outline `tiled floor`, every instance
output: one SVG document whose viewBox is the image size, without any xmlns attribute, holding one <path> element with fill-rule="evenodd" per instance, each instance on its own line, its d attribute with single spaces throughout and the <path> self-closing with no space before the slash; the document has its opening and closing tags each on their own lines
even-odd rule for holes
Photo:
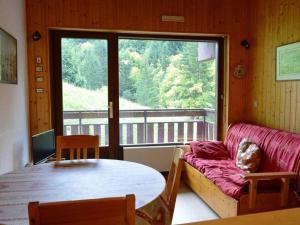
<svg viewBox="0 0 300 225">
<path fill-rule="evenodd" d="M 180 224 L 206 220 L 217 219 L 218 217 L 201 199 L 186 186 L 182 183 L 180 189 L 178 196 L 177 197 L 173 219 L 172 224 Z"/>
</svg>

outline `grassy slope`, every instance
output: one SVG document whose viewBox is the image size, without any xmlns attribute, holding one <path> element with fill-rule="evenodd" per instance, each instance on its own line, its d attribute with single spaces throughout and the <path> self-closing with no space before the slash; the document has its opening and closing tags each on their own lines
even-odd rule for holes
<svg viewBox="0 0 300 225">
<path fill-rule="evenodd" d="M 90 90 L 83 88 L 77 87 L 71 84 L 64 82 L 63 85 L 63 101 L 64 105 L 63 110 L 65 111 L 88 110 L 103 110 L 107 109 L 107 87 L 104 87 L 99 90 Z M 144 106 L 127 100 L 120 97 L 120 109 L 149 109 L 149 107 Z"/>
</svg>

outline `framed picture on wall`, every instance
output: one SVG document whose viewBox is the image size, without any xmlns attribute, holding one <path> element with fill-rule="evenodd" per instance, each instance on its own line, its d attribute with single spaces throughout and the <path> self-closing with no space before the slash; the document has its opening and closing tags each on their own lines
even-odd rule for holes
<svg viewBox="0 0 300 225">
<path fill-rule="evenodd" d="M 300 80 L 300 42 L 295 42 L 297 43 L 293 43 L 277 47 L 276 52 L 276 80 Z"/>
<path fill-rule="evenodd" d="M 0 83 L 6 83 L 17 84 L 17 40 L 7 32 L 0 28 Z"/>
</svg>

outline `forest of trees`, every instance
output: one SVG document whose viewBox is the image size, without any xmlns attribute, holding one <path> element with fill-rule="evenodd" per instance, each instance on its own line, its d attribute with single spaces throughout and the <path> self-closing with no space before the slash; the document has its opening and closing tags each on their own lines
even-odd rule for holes
<svg viewBox="0 0 300 225">
<path fill-rule="evenodd" d="M 154 109 L 171 108 L 215 108 L 216 59 L 200 62 L 198 60 L 198 43 L 189 41 L 170 41 L 119 39 L 119 73 L 120 97 L 128 100 Z M 102 88 L 107 88 L 107 44 L 105 40 L 73 39 L 62 39 L 62 68 L 64 81 L 75 86 L 85 88 L 91 90 L 98 90 Z"/>
</svg>

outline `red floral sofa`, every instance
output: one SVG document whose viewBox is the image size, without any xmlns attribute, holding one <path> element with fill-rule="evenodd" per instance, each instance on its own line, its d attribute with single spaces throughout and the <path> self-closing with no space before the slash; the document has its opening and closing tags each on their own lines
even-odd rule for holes
<svg viewBox="0 0 300 225">
<path fill-rule="evenodd" d="M 277 209 L 300 206 L 298 194 L 299 185 L 297 181 L 298 175 L 300 168 L 300 135 L 260 126 L 242 123 L 230 125 L 224 143 L 215 141 L 209 142 L 192 142 L 189 146 L 185 146 L 185 161 L 183 176 L 186 183 L 217 213 L 222 217 L 227 217 L 256 212 L 273 210 Z M 259 146 L 262 156 L 259 169 L 256 173 L 248 173 L 238 168 L 235 163 L 237 151 L 239 144 L 243 138 L 247 138 Z"/>
</svg>

